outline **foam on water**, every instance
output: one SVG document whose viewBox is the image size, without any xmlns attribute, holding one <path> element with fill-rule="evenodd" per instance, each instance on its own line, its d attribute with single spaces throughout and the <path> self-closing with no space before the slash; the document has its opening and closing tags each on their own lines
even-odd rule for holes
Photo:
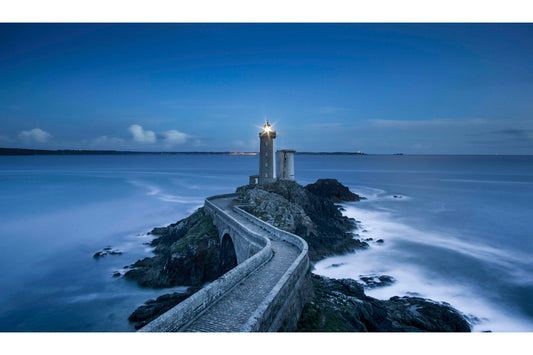
<svg viewBox="0 0 533 355">
<path fill-rule="evenodd" d="M 126 272 L 125 266 L 152 254 L 152 248 L 144 244 L 156 236 L 146 234 L 151 228 L 165 226 L 185 218 L 203 204 L 205 197 L 234 191 L 236 187 L 246 183 L 250 174 L 257 170 L 258 158 L 216 156 L 164 155 L 130 156 L 62 156 L 0 157 L 0 237 L 4 273 L 0 281 L 0 331 L 121 331 L 134 330 L 127 320 L 132 311 L 148 299 L 170 291 L 141 288 L 134 281 L 112 276 L 117 271 Z M 391 286 L 367 291 L 370 295 L 381 298 L 418 292 L 421 296 L 448 302 L 460 310 L 482 319 L 475 330 L 533 330 L 520 316 L 525 311 L 533 321 L 533 311 L 529 299 L 533 291 L 533 267 L 526 259 L 532 252 L 530 238 L 532 231 L 529 216 L 533 194 L 522 182 L 533 182 L 533 161 L 531 157 L 315 156 L 300 155 L 295 162 L 298 182 L 314 183 L 317 178 L 335 178 L 369 200 L 346 205 L 347 213 L 362 221 L 361 238 L 375 238 L 369 250 L 330 259 L 317 265 L 317 270 L 332 276 L 357 278 L 361 275 L 388 274 L 399 280 Z M 92 254 L 109 246 L 124 253 L 95 259 Z M 462 267 L 474 269 L 478 274 L 454 279 L 453 273 Z M 446 265 L 448 258 L 457 262 L 455 268 L 439 273 L 439 268 Z M 454 218 L 460 219 L 462 236 L 453 233 Z M 375 243 L 378 238 L 384 238 L 385 244 Z M 433 259 L 440 251 L 445 257 Z"/>
<path fill-rule="evenodd" d="M 192 203 L 196 204 L 204 202 L 198 198 L 192 197 L 194 198 L 170 194 L 168 193 L 164 193 L 161 188 L 152 184 L 145 183 L 141 181 L 133 180 L 127 180 L 130 184 L 144 188 L 148 190 L 147 195 L 149 196 L 153 196 L 157 198 L 162 201 L 167 202 L 179 203 L 184 204 Z"/>
<path fill-rule="evenodd" d="M 370 241 L 370 248 L 351 254 L 331 257 L 318 262 L 315 266 L 314 273 L 330 277 L 359 279 L 361 275 L 389 275 L 395 278 L 396 282 L 389 286 L 366 290 L 368 296 L 386 300 L 393 296 L 419 296 L 441 302 L 447 302 L 467 316 L 475 331 L 533 331 L 533 323 L 525 317 L 501 304 L 496 304 L 476 288 L 463 281 L 458 281 L 449 275 L 439 275 L 426 269 L 423 265 L 417 263 L 417 257 L 401 246 L 406 242 L 440 249 L 474 258 L 507 274 L 510 279 L 522 283 L 532 282 L 532 278 L 524 270 L 531 269 L 531 263 L 527 255 L 495 248 L 491 246 L 478 243 L 466 243 L 453 236 L 434 231 L 420 230 L 398 221 L 391 210 L 382 207 L 372 206 L 372 202 L 382 200 L 387 195 L 384 190 L 354 188 L 353 191 L 369 197 L 367 201 L 343 205 L 345 215 L 360 221 L 357 232 L 361 238 L 373 238 L 374 242 Z M 385 240 L 384 244 L 374 243 L 381 238 Z M 394 199 L 400 201 L 404 199 Z"/>
</svg>

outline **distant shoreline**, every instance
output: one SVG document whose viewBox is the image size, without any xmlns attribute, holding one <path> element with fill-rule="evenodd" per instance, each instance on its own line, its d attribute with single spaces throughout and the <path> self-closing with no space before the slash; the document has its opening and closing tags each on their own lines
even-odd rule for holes
<svg viewBox="0 0 533 355">
<path fill-rule="evenodd" d="M 139 155 L 143 154 L 156 155 L 165 155 L 163 154 L 175 155 L 249 155 L 253 156 L 258 155 L 258 152 L 241 152 L 227 151 L 219 152 L 215 151 L 211 152 L 201 152 L 197 151 L 189 152 L 148 152 L 128 151 L 106 150 L 76 150 L 72 149 L 62 150 L 46 150 L 32 149 L 10 148 L 0 148 L 0 155 Z M 366 155 L 365 153 L 355 152 L 296 152 L 296 154 L 307 155 Z"/>
<path fill-rule="evenodd" d="M 209 152 L 202 151 L 182 152 L 163 152 L 165 151 L 155 152 L 125 151 L 109 150 L 78 150 L 74 149 L 56 150 L 26 149 L 20 148 L 0 148 L 0 156 L 24 156 L 47 155 L 230 155 L 235 156 L 239 155 L 246 156 L 253 156 L 258 155 L 258 152 L 213 151 Z M 300 152 L 296 151 L 295 155 L 341 155 L 364 156 L 368 155 L 375 156 L 463 156 L 533 156 L 528 154 L 415 154 L 393 153 L 383 153 L 379 154 L 355 152 Z"/>
</svg>

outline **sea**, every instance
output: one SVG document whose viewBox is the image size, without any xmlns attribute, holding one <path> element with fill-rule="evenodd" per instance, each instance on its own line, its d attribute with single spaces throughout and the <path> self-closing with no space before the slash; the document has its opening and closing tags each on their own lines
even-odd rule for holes
<svg viewBox="0 0 533 355">
<path fill-rule="evenodd" d="M 258 170 L 258 156 L 141 154 L 137 155 L 68 155 L 0 156 L 0 332 L 129 332 L 135 330 L 126 318 L 140 305 L 163 294 L 186 290 L 185 286 L 162 289 L 141 288 L 133 281 L 113 276 L 138 259 L 153 255 L 148 232 L 153 228 L 176 222 L 201 207 L 207 196 L 232 192 Z M 465 315 L 475 332 L 533 332 L 533 156 L 370 155 L 295 155 L 296 180 L 304 186 L 321 178 L 335 178 L 367 200 L 342 204 L 344 215 L 358 220 L 358 237 L 369 240 L 369 248 L 345 255 L 327 258 L 314 264 L 313 273 L 335 278 L 388 275 L 396 279 L 392 285 L 365 290 L 369 296 L 385 300 L 393 296 L 417 296 L 448 303 Z M 93 258 L 95 253 L 109 247 L 123 254 Z"/>
</svg>

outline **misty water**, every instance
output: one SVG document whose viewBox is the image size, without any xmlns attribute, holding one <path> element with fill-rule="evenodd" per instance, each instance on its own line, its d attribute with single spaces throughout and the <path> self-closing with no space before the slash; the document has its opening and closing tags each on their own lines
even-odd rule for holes
<svg viewBox="0 0 533 355">
<path fill-rule="evenodd" d="M 140 287 L 134 282 L 112 275 L 138 259 L 152 254 L 151 248 L 145 244 L 153 238 L 147 234 L 153 227 L 167 225 L 187 216 L 203 204 L 204 197 L 231 192 L 248 181 L 248 176 L 257 172 L 258 156 L 196 155 L 105 155 L 101 156 L 0 156 L 0 301 L 0 331 L 134 331 L 126 317 L 146 300 L 186 287 L 154 290 Z M 343 204 L 346 215 L 361 221 L 356 232 L 363 238 L 384 239 L 383 245 L 370 241 L 370 248 L 356 253 L 328 258 L 317 263 L 313 272 L 331 277 L 358 279 L 360 275 L 388 274 L 397 280 L 393 285 L 365 291 L 372 297 L 387 299 L 392 296 L 415 295 L 449 303 L 468 317 L 475 331 L 533 331 L 533 253 L 531 212 L 533 208 L 533 156 L 352 156 L 296 155 L 295 160 L 296 180 L 304 185 L 322 178 L 335 178 L 368 200 Z M 92 254 L 109 246 L 124 253 L 95 259 Z"/>
</svg>

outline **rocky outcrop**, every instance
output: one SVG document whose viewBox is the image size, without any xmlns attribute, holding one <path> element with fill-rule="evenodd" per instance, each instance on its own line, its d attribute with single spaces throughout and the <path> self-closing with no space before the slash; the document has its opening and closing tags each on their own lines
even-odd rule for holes
<svg viewBox="0 0 533 355">
<path fill-rule="evenodd" d="M 337 280 L 315 275 L 313 275 L 312 280 L 315 294 L 315 298 L 304 307 L 298 326 L 298 331 L 307 332 L 469 332 L 471 328 L 460 313 L 447 304 L 434 302 L 426 299 L 415 297 L 393 297 L 387 301 L 382 301 L 366 296 L 362 285 L 352 279 L 343 279 Z"/>
<path fill-rule="evenodd" d="M 96 252 L 93 256 L 93 258 L 98 259 L 107 255 L 121 255 L 122 253 L 122 252 L 116 249 L 111 249 L 113 248 L 109 246 L 104 248 L 100 251 Z"/>
<path fill-rule="evenodd" d="M 309 256 L 312 261 L 317 261 L 327 256 L 350 253 L 356 250 L 368 247 L 367 243 L 357 238 L 352 232 L 357 229 L 355 220 L 342 215 L 340 208 L 333 203 L 331 198 L 325 192 L 321 192 L 317 195 L 293 181 L 280 180 L 262 187 L 243 186 L 237 189 L 243 204 L 250 204 L 249 212 L 281 229 L 294 233 L 305 239 L 309 246 Z"/>
<path fill-rule="evenodd" d="M 316 231 L 316 227 L 304 210 L 300 205 L 291 202 L 282 196 L 276 193 L 266 191 L 260 188 L 248 189 L 242 196 L 242 200 L 245 205 L 244 209 L 258 217 L 264 221 L 279 228 L 291 233 L 299 233 L 305 235 L 309 235 Z"/>
<path fill-rule="evenodd" d="M 361 275 L 361 283 L 348 279 L 338 280 L 312 275 L 312 282 L 315 296 L 304 308 L 296 330 L 321 332 L 330 331 L 360 332 L 408 331 L 459 332 L 470 331 L 470 327 L 460 313 L 447 304 L 416 297 L 393 297 L 386 302 L 365 296 L 364 288 L 382 287 L 395 282 L 390 275 Z M 304 187 L 293 181 L 279 181 L 262 187 L 244 186 L 237 189 L 242 204 L 247 204 L 246 210 L 278 228 L 297 234 L 308 242 L 310 260 L 315 261 L 331 255 L 348 253 L 368 246 L 365 240 L 358 239 L 358 235 L 351 232 L 358 228 L 355 220 L 343 216 L 337 203 L 343 201 L 357 201 L 364 198 L 351 192 L 336 180 L 323 179 Z M 143 286 L 158 287 L 169 287 L 177 285 L 192 285 L 199 286 L 203 283 L 214 280 L 236 265 L 235 255 L 222 254 L 217 231 L 209 215 L 200 209 L 189 217 L 166 227 L 154 229 L 151 233 L 159 237 L 150 242 L 155 248 L 155 256 L 137 261 L 125 275 Z M 130 320 L 139 328 L 185 299 L 199 288 L 191 288 L 188 292 L 168 294 L 147 302 L 130 315 Z M 286 325 L 280 330 L 290 330 L 292 326 Z M 384 243 L 381 238 L 375 243 Z"/>
<path fill-rule="evenodd" d="M 318 196 L 326 198 L 330 200 L 335 203 L 350 201 L 359 201 L 366 198 L 351 192 L 348 187 L 343 185 L 335 179 L 318 179 L 315 183 L 305 186 L 305 189 L 314 194 Z"/>
<path fill-rule="evenodd" d="M 134 323 L 135 329 L 140 329 L 151 321 L 187 298 L 200 289 L 196 287 L 190 287 L 186 292 L 180 293 L 176 292 L 163 295 L 154 300 L 149 300 L 139 307 L 129 316 L 128 320 Z"/>
<path fill-rule="evenodd" d="M 362 284 L 365 289 L 369 289 L 388 286 L 394 283 L 395 279 L 391 276 L 387 275 L 361 275 L 360 277 L 359 275 L 359 280 Z"/>
<path fill-rule="evenodd" d="M 206 282 L 214 280 L 236 265 L 236 259 L 226 260 L 221 253 L 218 232 L 212 221 L 211 217 L 201 208 L 199 210 L 187 218 L 163 228 L 156 228 L 150 233 L 159 236 L 150 243 L 155 247 L 155 256 L 142 259 L 130 266 L 130 270 L 126 272 L 125 277 L 137 281 L 141 286 L 159 288 L 181 285 L 189 285 L 198 286 Z"/>
</svg>

